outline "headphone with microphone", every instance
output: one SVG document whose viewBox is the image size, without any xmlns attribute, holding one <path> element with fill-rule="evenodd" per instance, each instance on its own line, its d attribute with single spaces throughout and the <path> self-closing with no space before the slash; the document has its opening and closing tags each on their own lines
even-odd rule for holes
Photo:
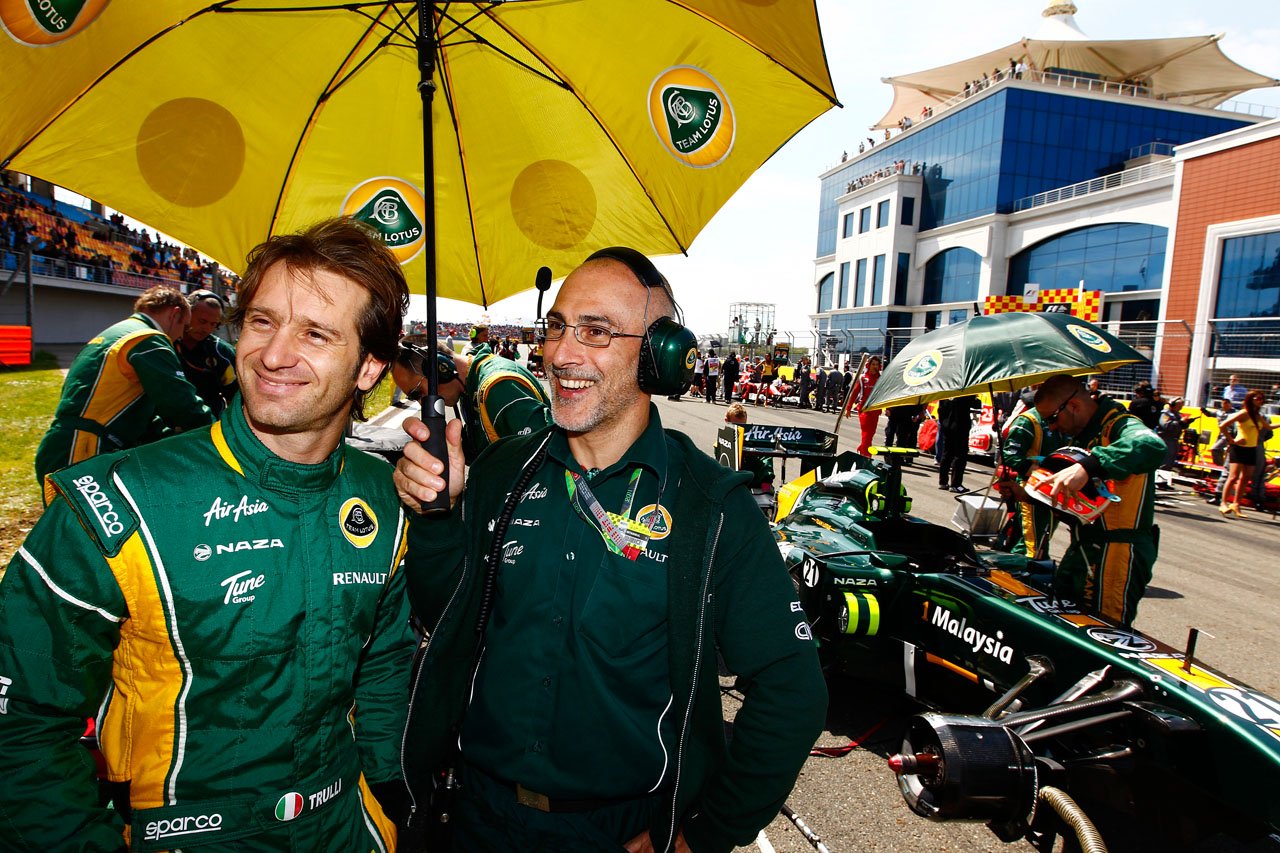
<svg viewBox="0 0 1280 853">
<path fill-rule="evenodd" d="M 190 306 L 194 307 L 203 300 L 212 300 L 216 302 L 221 310 L 225 310 L 225 304 L 222 297 L 213 291 L 206 289 L 198 289 L 187 294 L 186 298 Z"/>
<path fill-rule="evenodd" d="M 695 334 L 681 323 L 682 318 L 668 282 L 644 254 L 628 247 L 608 247 L 592 254 L 585 260 L 610 259 L 624 264 L 647 289 L 664 291 L 677 313 L 677 319 L 662 317 L 648 325 L 641 340 L 638 368 L 638 382 L 641 390 L 648 394 L 665 396 L 685 393 L 692 383 L 697 343 Z M 646 316 L 649 303 L 646 299 Z"/>
</svg>

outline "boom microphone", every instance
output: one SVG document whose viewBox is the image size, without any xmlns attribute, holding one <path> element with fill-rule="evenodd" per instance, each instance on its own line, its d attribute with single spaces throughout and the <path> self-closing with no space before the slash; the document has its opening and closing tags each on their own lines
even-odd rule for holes
<svg viewBox="0 0 1280 853">
<path fill-rule="evenodd" d="M 538 269 L 535 280 L 535 287 L 539 292 L 537 303 L 537 316 L 540 321 L 542 318 L 542 299 L 544 294 L 550 289 L 552 282 L 552 273 L 549 267 L 543 266 Z"/>
</svg>

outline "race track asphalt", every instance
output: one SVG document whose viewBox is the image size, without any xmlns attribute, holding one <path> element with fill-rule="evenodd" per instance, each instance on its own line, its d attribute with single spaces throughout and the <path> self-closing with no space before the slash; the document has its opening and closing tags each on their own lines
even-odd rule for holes
<svg viewBox="0 0 1280 853">
<path fill-rule="evenodd" d="M 1135 627 L 1176 647 L 1184 646 L 1189 625 L 1202 629 L 1196 659 L 1273 696 L 1280 696 L 1280 637 L 1276 550 L 1280 540 L 1280 519 L 1249 511 L 1247 520 L 1226 520 L 1186 487 L 1158 494 L 1157 522 L 1163 530 L 1154 580 L 1139 610 Z M 841 746 L 855 739 L 862 745 L 840 758 L 810 757 L 787 803 L 821 837 L 831 853 L 931 853 L 983 853 L 1031 851 L 1028 844 L 1003 845 L 983 824 L 934 824 L 913 814 L 905 805 L 884 759 L 898 748 L 904 719 L 919 709 L 893 693 L 833 679 L 831 708 L 820 746 Z M 655 397 L 664 426 L 683 431 L 709 452 L 724 421 L 725 405 L 687 396 L 677 402 Z M 914 502 L 913 515 L 948 525 L 957 505 L 953 495 L 936 490 L 937 470 L 931 459 L 923 457 L 904 471 L 904 483 Z M 754 844 L 740 849 L 767 853 L 811 853 L 814 849 L 785 817 L 779 816 Z M 834 429 L 835 415 L 785 408 L 779 410 L 749 406 L 750 422 Z M 971 462 L 964 483 L 971 488 L 984 487 L 991 474 L 990 465 Z M 840 452 L 857 447 L 857 419 L 847 419 L 841 424 Z M 722 699 L 727 719 L 739 708 L 740 699 L 729 690 Z M 1067 543 L 1063 530 L 1051 545 L 1052 556 L 1059 557 Z M 393 425 L 404 413 L 390 409 L 382 425 Z M 799 475 L 799 464 L 793 460 L 786 468 L 788 478 Z M 883 438 L 883 416 L 878 437 Z"/>
</svg>

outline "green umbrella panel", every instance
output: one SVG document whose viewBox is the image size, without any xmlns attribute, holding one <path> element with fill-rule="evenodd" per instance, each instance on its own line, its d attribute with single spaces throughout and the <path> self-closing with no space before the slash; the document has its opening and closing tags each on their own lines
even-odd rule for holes
<svg viewBox="0 0 1280 853">
<path fill-rule="evenodd" d="M 929 332 L 911 341 L 885 368 L 863 410 L 918 404 L 982 392 L 1014 391 L 1060 374 L 1079 376 L 1107 372 L 1123 365 L 1150 361 L 1146 357 L 1105 330 L 1069 314 L 1016 312 L 979 316 Z"/>
</svg>

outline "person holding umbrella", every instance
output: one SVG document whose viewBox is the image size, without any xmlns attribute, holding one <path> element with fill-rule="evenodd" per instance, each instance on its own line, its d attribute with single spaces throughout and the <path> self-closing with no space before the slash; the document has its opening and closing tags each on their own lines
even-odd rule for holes
<svg viewBox="0 0 1280 853">
<path fill-rule="evenodd" d="M 1091 611 L 1125 626 L 1132 625 L 1139 602 L 1151 578 L 1158 551 L 1159 528 L 1154 524 L 1155 472 L 1163 462 L 1166 450 L 1163 440 L 1110 397 L 1092 398 L 1078 378 L 1060 375 L 1048 379 L 1035 394 L 1034 403 L 1042 425 L 1071 438 L 1071 444 L 1091 452 L 1089 457 L 1054 474 L 1046 484 L 1052 498 L 1075 495 L 1094 478 L 1110 480 L 1120 501 L 1106 510 L 1096 522 L 1073 529 L 1072 543 L 1057 567 L 1054 584 L 1060 593 Z"/>
<path fill-rule="evenodd" d="M 595 253 L 566 278 L 546 319 L 546 360 L 555 426 L 496 443 L 477 459 L 464 490 L 458 427 L 447 427 L 450 514 L 411 520 L 408 567 L 414 612 L 431 628 L 405 733 L 405 771 L 421 808 L 432 778 L 445 769 L 462 775 L 451 820 L 454 850 L 723 850 L 750 843 L 779 810 L 825 721 L 826 691 L 811 633 L 763 516 L 747 488 L 748 475 L 722 468 L 680 433 L 664 429 L 651 396 L 687 386 L 696 338 L 679 324 L 669 285 L 646 256 L 618 246 Z M 444 463 L 411 441 L 394 479 L 410 510 L 444 492 Z M 746 687 L 731 743 L 725 743 L 715 651 Z M 409 420 L 405 429 L 421 442 L 428 437 L 421 421 Z"/>
</svg>

